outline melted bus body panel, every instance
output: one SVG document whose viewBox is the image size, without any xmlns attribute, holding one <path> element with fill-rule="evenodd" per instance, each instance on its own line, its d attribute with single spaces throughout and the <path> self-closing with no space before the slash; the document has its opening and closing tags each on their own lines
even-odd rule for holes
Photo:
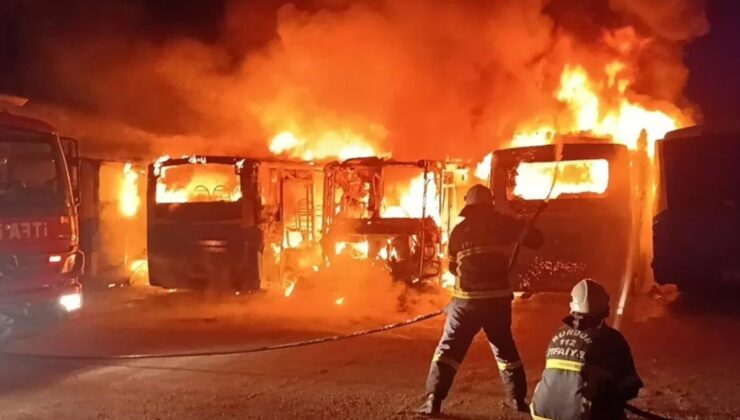
<svg viewBox="0 0 740 420">
<path fill-rule="evenodd" d="M 552 145 L 516 148 L 495 151 L 493 155 L 491 185 L 497 209 L 503 213 L 528 219 L 549 199 L 547 206 L 535 223 L 535 227 L 544 233 L 545 245 L 537 250 L 522 250 L 510 275 L 510 280 L 515 289 L 539 291 L 567 291 L 580 279 L 589 276 L 608 284 L 611 290 L 617 290 L 624 272 L 629 246 L 632 212 L 631 207 L 630 156 L 626 146 L 607 143 L 565 143 L 562 147 L 562 158 L 556 157 L 556 147 Z"/>
</svg>

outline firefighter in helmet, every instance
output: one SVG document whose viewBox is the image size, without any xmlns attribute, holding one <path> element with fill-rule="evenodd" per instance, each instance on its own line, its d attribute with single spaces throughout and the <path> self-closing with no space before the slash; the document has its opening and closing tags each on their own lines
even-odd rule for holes
<svg viewBox="0 0 740 420">
<path fill-rule="evenodd" d="M 528 412 L 528 407 L 525 401 L 527 387 L 524 369 L 512 335 L 511 328 L 513 294 L 508 278 L 509 259 L 516 245 L 522 240 L 525 246 L 532 248 L 540 247 L 543 241 L 540 231 L 527 228 L 521 221 L 497 212 L 493 203 L 493 197 L 489 189 L 482 185 L 475 185 L 466 193 L 465 200 L 466 205 L 460 215 L 465 219 L 452 230 L 449 240 L 449 270 L 457 277 L 451 301 L 446 311 L 447 317 L 442 337 L 434 353 L 426 385 L 426 401 L 417 411 L 421 414 L 435 415 L 440 413 L 442 402 L 447 395 L 456 374 L 472 341 L 481 329 L 485 332 L 493 351 L 509 402 L 518 410 Z"/>
<path fill-rule="evenodd" d="M 636 371 L 629 346 L 622 334 L 604 323 L 609 314 L 609 296 L 603 286 L 591 279 L 584 279 L 572 289 L 570 306 L 571 314 L 564 320 L 564 324 L 550 341 L 546 356 L 546 366 L 533 397 L 531 407 L 532 418 L 540 420 L 555 419 L 569 420 L 592 419 L 625 419 L 624 406 L 627 401 L 636 397 L 643 384 Z"/>
</svg>

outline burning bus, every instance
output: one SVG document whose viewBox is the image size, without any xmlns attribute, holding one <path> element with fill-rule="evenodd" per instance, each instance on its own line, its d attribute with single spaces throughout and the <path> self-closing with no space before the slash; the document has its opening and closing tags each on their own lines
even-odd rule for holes
<svg viewBox="0 0 740 420">
<path fill-rule="evenodd" d="M 504 213 L 526 218 L 532 217 L 543 206 L 547 206 L 535 223 L 544 234 L 547 241 L 542 249 L 521 253 L 511 275 L 512 283 L 518 290 L 547 291 L 567 291 L 580 279 L 589 276 L 606 281 L 613 291 L 617 288 L 625 269 L 625 263 L 629 251 L 632 214 L 630 172 L 630 153 L 626 146 L 589 139 L 571 138 L 560 144 L 505 149 L 494 151 L 492 160 L 491 185 L 497 209 Z"/>
<path fill-rule="evenodd" d="M 427 160 L 411 162 L 372 157 L 351 159 L 326 164 L 323 197 L 322 250 L 327 265 L 339 258 L 363 259 L 384 264 L 395 280 L 412 283 L 428 279 L 436 279 L 441 274 L 442 220 L 441 209 L 445 208 L 443 189 L 444 168 L 441 163 Z"/>
<path fill-rule="evenodd" d="M 2 109 L 0 113 L 0 340 L 27 327 L 34 330 L 80 309 L 82 305 L 82 295 L 79 281 L 85 257 L 79 250 L 79 235 L 77 207 L 79 200 L 76 141 L 72 139 L 60 139 L 55 128 L 42 121 L 14 115 Z"/>
<path fill-rule="evenodd" d="M 149 166 L 147 185 L 147 244 L 150 284 L 168 288 L 212 288 L 222 290 L 252 291 L 260 288 L 263 277 L 263 257 L 266 249 L 275 255 L 277 260 L 284 249 L 291 249 L 315 243 L 317 214 L 314 202 L 314 179 L 318 169 L 313 165 L 306 163 L 273 161 L 221 156 L 191 156 L 176 159 L 163 158 Z"/>
<path fill-rule="evenodd" d="M 660 284 L 673 283 L 685 290 L 699 291 L 724 290 L 740 290 L 740 217 L 740 184 L 732 174 L 740 158 L 740 133 L 712 131 L 703 127 L 690 127 L 668 133 L 663 140 L 657 142 L 656 156 L 659 169 L 656 213 L 653 219 L 653 270 L 656 282 Z"/>
</svg>

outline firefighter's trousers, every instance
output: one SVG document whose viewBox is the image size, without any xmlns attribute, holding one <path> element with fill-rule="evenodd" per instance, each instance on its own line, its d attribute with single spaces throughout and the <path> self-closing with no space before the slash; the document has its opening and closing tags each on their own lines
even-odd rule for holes
<svg viewBox="0 0 740 420">
<path fill-rule="evenodd" d="M 447 395 L 456 374 L 474 337 L 483 329 L 493 351 L 508 398 L 525 398 L 527 391 L 525 372 L 511 332 L 511 310 L 512 296 L 502 298 L 478 299 L 467 300 L 454 298 L 447 308 L 447 317 L 442 337 L 434 354 L 426 386 L 427 395 L 431 394 L 440 399 L 444 399 Z"/>
</svg>

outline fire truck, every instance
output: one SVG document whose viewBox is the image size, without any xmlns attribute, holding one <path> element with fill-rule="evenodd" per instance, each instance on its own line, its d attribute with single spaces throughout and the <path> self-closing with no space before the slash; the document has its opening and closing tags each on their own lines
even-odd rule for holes
<svg viewBox="0 0 740 420">
<path fill-rule="evenodd" d="M 46 122 L 9 113 L 9 108 L 25 105 L 26 99 L 2 97 L 0 101 L 0 210 L 0 339 L 8 339 L 23 333 L 34 332 L 78 311 L 82 305 L 82 292 L 79 280 L 84 264 L 84 255 L 79 251 L 77 207 L 79 202 L 77 183 L 77 143 L 72 139 L 60 138 L 55 128 Z"/>
<path fill-rule="evenodd" d="M 676 284 L 681 289 L 695 292 L 740 290 L 740 187 L 735 174 L 737 163 L 740 159 L 740 132 L 728 132 L 714 131 L 706 127 L 696 126 L 673 131 L 657 142 L 656 159 L 659 169 L 656 213 L 653 219 L 653 270 L 656 282 L 660 284 Z"/>
</svg>

